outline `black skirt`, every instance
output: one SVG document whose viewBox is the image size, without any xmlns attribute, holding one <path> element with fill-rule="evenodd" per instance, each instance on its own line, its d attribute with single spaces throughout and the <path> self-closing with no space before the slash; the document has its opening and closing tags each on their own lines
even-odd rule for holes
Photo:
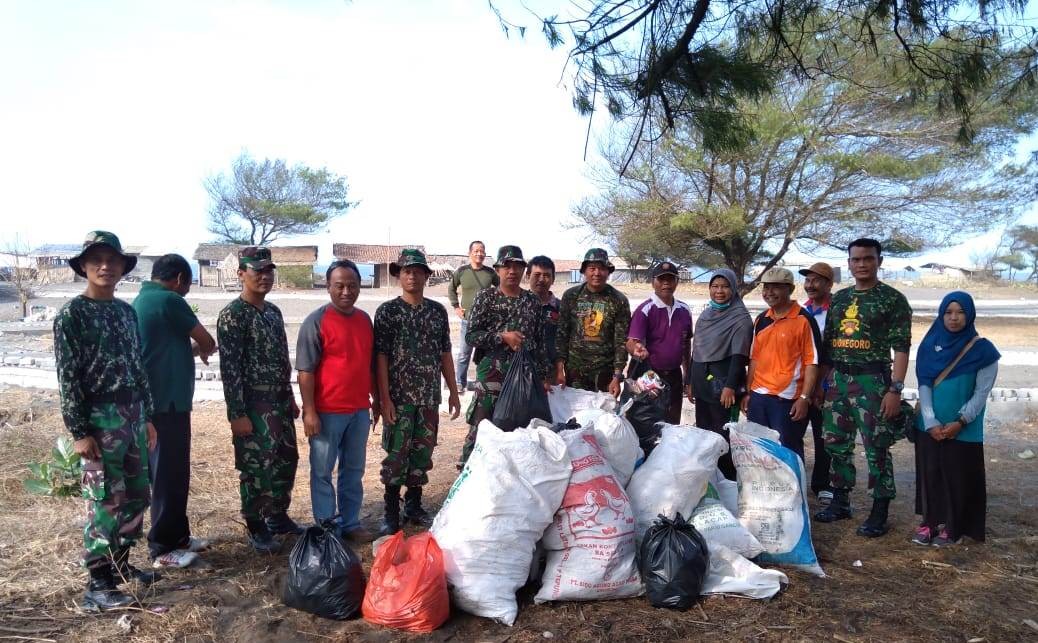
<svg viewBox="0 0 1038 643">
<path fill-rule="evenodd" d="M 922 523 L 937 532 L 939 525 L 944 525 L 951 540 L 966 535 L 976 541 L 985 541 L 986 511 L 986 483 L 983 444 L 953 440 L 935 441 L 928 433 L 916 431 L 916 513 L 922 516 Z"/>
</svg>

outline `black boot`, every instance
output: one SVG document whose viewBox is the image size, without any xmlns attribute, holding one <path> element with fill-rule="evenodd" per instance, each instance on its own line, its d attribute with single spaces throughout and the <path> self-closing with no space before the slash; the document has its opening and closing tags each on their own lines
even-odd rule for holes
<svg viewBox="0 0 1038 643">
<path fill-rule="evenodd" d="M 283 511 L 274 514 L 265 520 L 267 526 L 270 532 L 275 535 L 292 534 L 298 535 L 303 533 L 303 528 L 293 521 L 287 514 L 288 513 Z"/>
<path fill-rule="evenodd" d="M 395 534 L 400 528 L 400 486 L 387 486 L 384 493 L 385 511 L 384 518 L 379 530 L 379 536 L 386 536 Z"/>
<path fill-rule="evenodd" d="M 247 526 L 249 533 L 248 539 L 252 547 L 257 551 L 263 553 L 277 553 L 280 549 L 280 544 L 274 539 L 272 534 L 265 521 L 261 519 L 247 519 Z"/>
<path fill-rule="evenodd" d="M 890 498 L 878 498 L 874 500 L 872 508 L 868 517 L 864 522 L 857 530 L 858 535 L 869 538 L 874 538 L 882 536 L 887 533 L 889 529 L 887 522 Z"/>
<path fill-rule="evenodd" d="M 89 611 L 102 611 L 119 608 L 128 607 L 135 603 L 134 599 L 117 588 L 111 565 L 106 562 L 102 565 L 89 570 L 90 578 L 82 603 L 83 609 Z"/>
<path fill-rule="evenodd" d="M 828 523 L 851 518 L 852 514 L 850 506 L 848 489 L 833 489 L 833 498 L 827 507 L 814 515 L 814 519 L 819 522 Z"/>
<path fill-rule="evenodd" d="M 133 565 L 129 562 L 129 548 L 124 548 L 115 553 L 114 559 L 115 565 L 115 570 L 114 577 L 117 584 L 121 584 L 133 580 L 140 582 L 144 586 L 148 586 L 161 579 L 161 574 L 153 571 L 143 571 Z"/>
<path fill-rule="evenodd" d="M 422 487 L 408 487 L 404 497 L 404 502 L 403 517 L 405 521 L 421 527 L 428 527 L 433 523 L 432 518 L 421 505 L 422 493 Z"/>
</svg>

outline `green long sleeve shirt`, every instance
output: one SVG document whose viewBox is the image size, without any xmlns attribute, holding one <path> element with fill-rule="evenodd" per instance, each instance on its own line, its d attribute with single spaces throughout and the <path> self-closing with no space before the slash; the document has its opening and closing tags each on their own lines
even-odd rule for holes
<svg viewBox="0 0 1038 643">
<path fill-rule="evenodd" d="M 494 270 L 486 265 L 477 270 L 473 268 L 469 264 L 456 270 L 453 274 L 447 290 L 448 298 L 452 308 L 462 307 L 465 312 L 465 318 L 469 319 L 473 302 L 477 293 L 483 289 L 500 286 L 500 279 Z M 457 291 L 460 286 L 462 292 L 460 299 Z"/>
</svg>

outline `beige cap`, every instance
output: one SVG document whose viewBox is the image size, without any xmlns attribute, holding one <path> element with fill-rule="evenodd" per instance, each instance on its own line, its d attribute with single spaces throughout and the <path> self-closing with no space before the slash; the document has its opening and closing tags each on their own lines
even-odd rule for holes
<svg viewBox="0 0 1038 643">
<path fill-rule="evenodd" d="M 834 282 L 834 270 L 828 263 L 822 262 L 817 262 L 807 268 L 799 270 L 799 274 L 806 276 L 813 273 L 825 278 L 831 282 Z"/>
<path fill-rule="evenodd" d="M 792 272 L 786 268 L 774 267 L 764 272 L 761 278 L 761 284 L 782 284 L 795 285 L 794 277 Z"/>
</svg>

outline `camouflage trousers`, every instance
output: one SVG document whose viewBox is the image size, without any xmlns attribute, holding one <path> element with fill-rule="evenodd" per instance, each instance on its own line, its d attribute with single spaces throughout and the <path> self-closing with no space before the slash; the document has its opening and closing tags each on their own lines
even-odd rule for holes
<svg viewBox="0 0 1038 643">
<path fill-rule="evenodd" d="M 885 420 L 880 411 L 882 399 L 888 387 L 883 374 L 848 375 L 835 370 L 833 384 L 826 393 L 823 414 L 825 448 L 831 459 L 831 482 L 834 489 L 850 490 L 855 486 L 856 472 L 854 464 L 855 433 L 860 432 L 869 470 L 868 485 L 875 499 L 893 499 L 896 494 L 890 448 L 896 440 L 896 423 Z"/>
<path fill-rule="evenodd" d="M 251 401 L 247 416 L 252 423 L 253 433 L 247 436 L 233 438 L 235 457 L 235 467 L 240 473 L 241 514 L 247 520 L 263 518 L 287 511 L 289 506 L 297 468 L 298 456 L 295 427 L 289 400 L 275 402 Z"/>
<path fill-rule="evenodd" d="M 381 481 L 386 486 L 423 487 L 428 481 L 427 472 L 433 468 L 432 455 L 437 442 L 439 415 L 439 408 L 431 406 L 418 406 L 409 404 L 396 407 L 397 422 L 383 428 L 382 445 L 387 454 L 381 465 Z"/>
<path fill-rule="evenodd" d="M 475 444 L 478 425 L 483 420 L 492 418 L 496 403 L 501 394 L 504 378 L 510 363 L 499 355 L 485 356 L 477 365 L 477 383 L 473 397 L 466 414 L 466 421 L 470 427 L 463 444 L 459 468 L 467 461 Z"/>
<path fill-rule="evenodd" d="M 602 368 L 592 369 L 583 366 L 578 363 L 566 365 L 566 382 L 567 386 L 583 390 L 592 391 L 607 392 L 613 377 L 613 368 L 608 365 Z"/>
<path fill-rule="evenodd" d="M 83 565 L 94 570 L 111 561 L 119 551 L 130 547 L 141 537 L 145 509 L 149 506 L 150 496 L 147 433 L 142 404 L 138 402 L 128 404 L 104 402 L 92 404 L 90 419 L 91 435 L 96 441 L 102 456 L 96 460 L 83 460 L 82 492 L 87 501 L 87 519 L 84 531 Z"/>
</svg>

